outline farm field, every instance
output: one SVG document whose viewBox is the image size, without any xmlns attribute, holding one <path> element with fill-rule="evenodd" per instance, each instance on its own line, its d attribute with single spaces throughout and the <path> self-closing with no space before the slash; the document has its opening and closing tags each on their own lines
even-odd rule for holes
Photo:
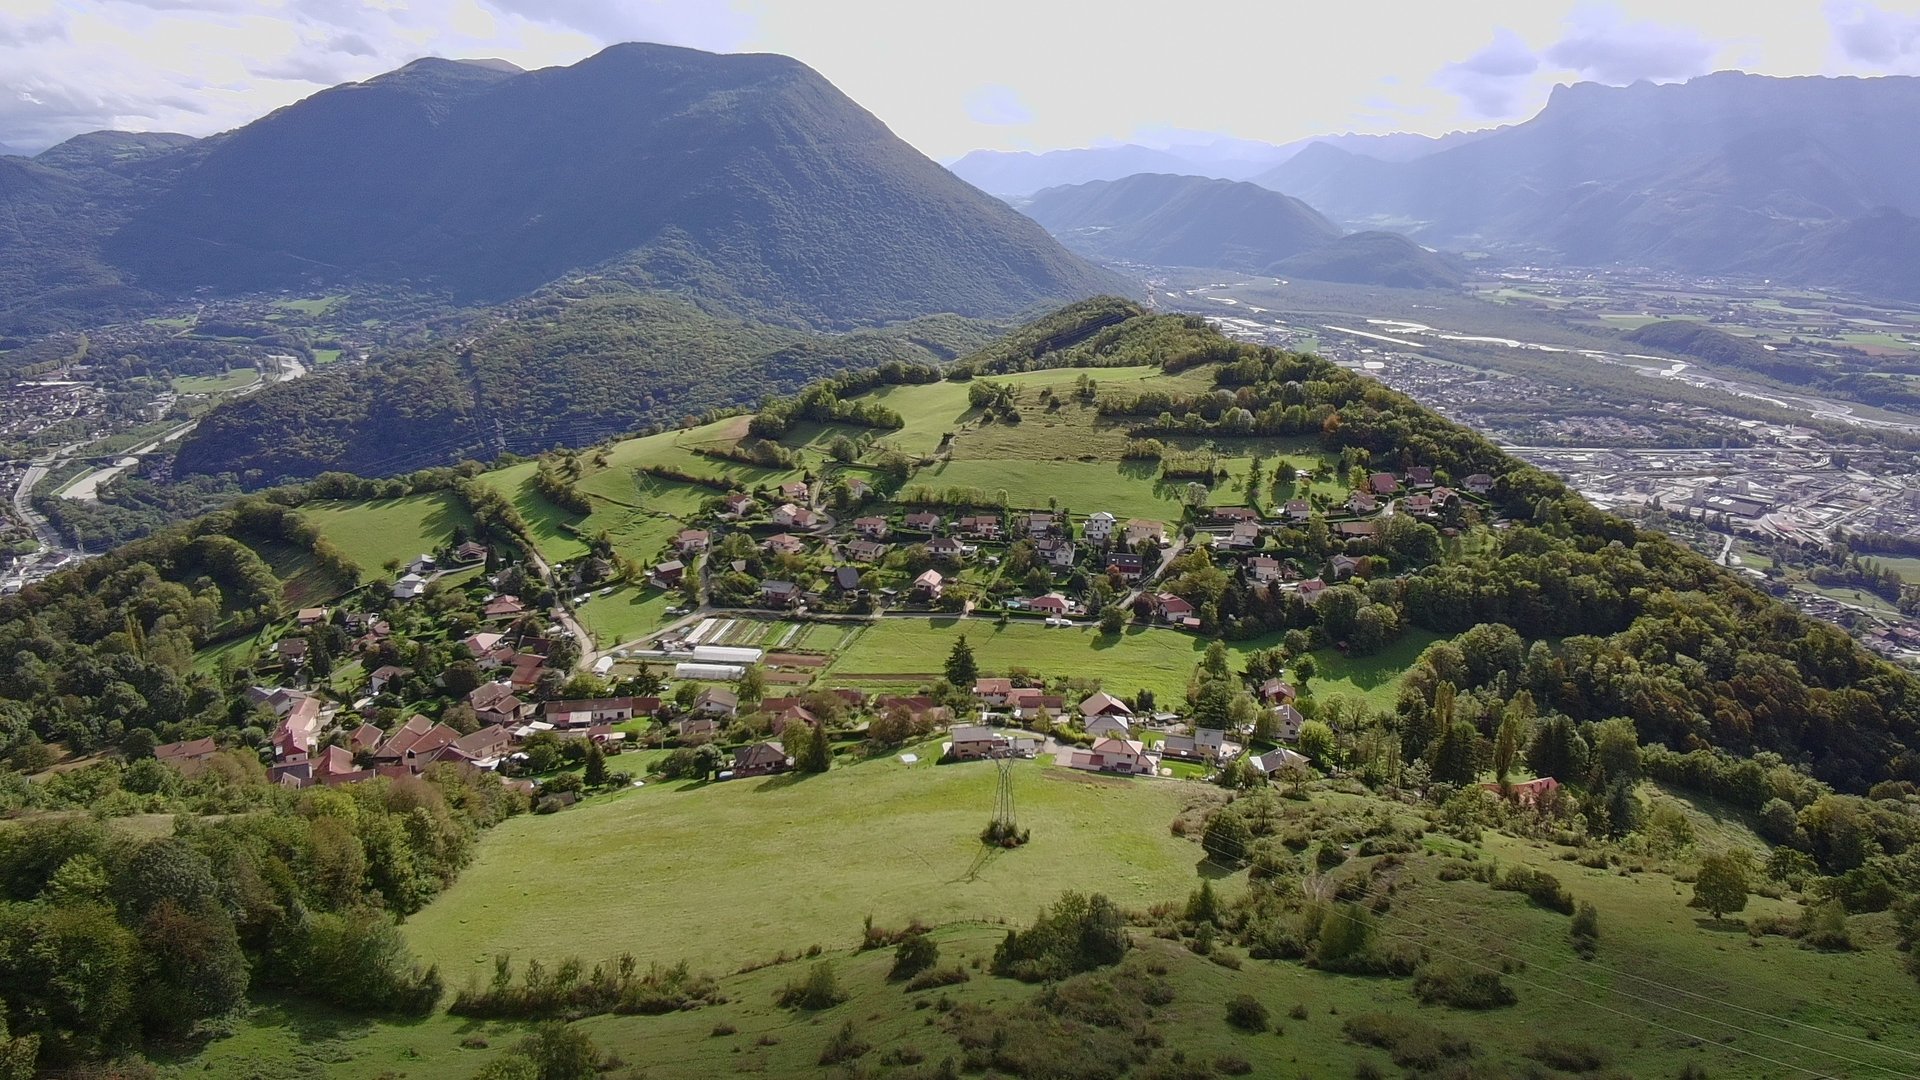
<svg viewBox="0 0 1920 1080">
<path fill-rule="evenodd" d="M 260 380 L 259 370 L 252 368 L 238 368 L 219 375 L 201 376 L 175 376 L 172 381 L 172 387 L 175 392 L 183 394 L 217 394 L 231 392 L 253 385 Z"/>
<path fill-rule="evenodd" d="M 911 767 L 890 756 L 808 777 L 755 778 L 722 783 L 657 785 L 593 801 L 569 815 L 563 829 L 540 815 L 514 819 L 492 830 L 456 885 L 408 922 L 408 938 L 423 958 L 439 963 L 453 985 L 487 969 L 504 942 L 531 956 L 561 957 L 581 949 L 581 926 L 593 925 L 596 951 L 672 962 L 686 955 L 688 938 L 662 929 L 694 925 L 726 928 L 701 940 L 704 963 L 729 967 L 853 934 L 867 913 L 883 924 L 1026 917 L 1065 888 L 1099 889 L 1130 905 L 1182 893 L 1194 883 L 1199 848 L 1170 834 L 1167 827 L 1194 792 L 1183 784 L 1082 777 L 1029 762 L 1016 766 L 1017 804 L 1034 840 L 1024 849 L 983 859 L 978 832 L 992 812 L 997 771 L 989 764 L 933 766 L 939 745 L 913 746 L 921 761 Z M 560 879 L 567 882 L 565 905 L 543 903 L 542 889 Z"/>
<path fill-rule="evenodd" d="M 383 565 L 390 560 L 406 561 L 445 545 L 455 528 L 470 528 L 473 520 L 456 494 L 447 491 L 429 494 L 366 502 L 317 501 L 304 505 L 301 511 L 327 538 L 361 568 L 363 580 L 384 575 Z"/>
<path fill-rule="evenodd" d="M 631 641 L 664 625 L 670 618 L 664 611 L 678 600 L 678 595 L 649 586 L 621 585 L 609 596 L 595 595 L 591 601 L 574 609 L 574 614 L 592 636 L 597 647 L 603 650 Z"/>
<path fill-rule="evenodd" d="M 1166 521 L 1177 520 L 1183 510 L 1179 500 L 1184 484 L 1158 480 L 1158 462 L 1125 462 L 1027 461 L 994 459 L 946 461 L 915 472 L 911 485 L 938 490 L 954 487 L 977 489 L 991 495 L 1004 491 L 1009 507 L 1048 507 L 1050 498 L 1082 515 L 1103 508 L 1123 518 L 1138 517 Z"/>
<path fill-rule="evenodd" d="M 1047 628 L 1037 622 L 1016 620 L 1003 625 L 984 619 L 888 619 L 861 632 L 823 673 L 823 685 L 917 686 L 938 678 L 954 640 L 964 632 L 983 672 L 1005 672 L 1017 667 L 1050 676 L 1067 675 L 1098 681 L 1111 692 L 1130 695 L 1139 689 L 1152 690 L 1161 701 L 1183 700 L 1192 672 L 1206 650 L 1207 639 L 1168 629 L 1130 628 L 1117 637 L 1104 635 L 1094 627 Z M 1375 657 L 1349 658 L 1330 648 L 1313 653 L 1319 671 L 1310 686 L 1315 697 L 1358 695 L 1377 707 L 1391 708 L 1404 668 L 1439 636 L 1414 630 Z M 1276 644 L 1277 638 L 1226 643 L 1235 667 L 1243 665 L 1245 654 Z"/>
</svg>

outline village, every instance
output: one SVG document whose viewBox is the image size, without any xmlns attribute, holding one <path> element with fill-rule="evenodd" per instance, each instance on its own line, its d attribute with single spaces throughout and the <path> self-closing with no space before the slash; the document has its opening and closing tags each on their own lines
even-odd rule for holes
<svg viewBox="0 0 1920 1080">
<path fill-rule="evenodd" d="M 1274 604 L 1314 605 L 1336 585 L 1392 575 L 1389 534 L 1414 529 L 1449 537 L 1489 515 L 1494 476 L 1451 477 L 1425 466 L 1370 472 L 1356 465 L 1350 474 L 1275 478 L 1295 496 L 1256 506 L 1191 504 L 1181 524 L 1061 510 L 966 512 L 900 505 L 835 515 L 823 485 L 797 481 L 713 498 L 704 527 L 682 529 L 645 573 L 649 588 L 682 601 L 677 619 L 638 641 L 594 644 L 571 613 L 597 599 L 591 566 L 526 567 L 473 538 L 452 542 L 330 606 L 303 609 L 262 637 L 273 639 L 243 674 L 273 781 L 294 788 L 418 774 L 439 765 L 486 772 L 564 806 L 578 789 L 552 780 L 591 754 L 605 760 L 633 750 L 660 751 L 648 763 L 728 780 L 802 768 L 807 737 L 886 747 L 944 732 L 942 762 L 1050 755 L 1056 767 L 1137 777 L 1206 777 L 1241 761 L 1252 777 L 1283 776 L 1312 765 L 1297 745 L 1312 706 L 1284 670 L 1252 665 L 1238 677 L 1247 708 L 1199 717 L 1143 690 L 1126 697 L 1062 670 L 980 673 L 970 655 L 957 662 L 968 622 L 1119 634 L 1127 626 L 1197 639 L 1218 632 L 1222 616 L 1182 584 L 1194 565 L 1233 576 L 1236 587 Z M 964 630 L 941 678 L 875 691 L 825 672 L 834 650 L 812 646 L 811 628 L 857 628 L 885 638 L 903 619 L 950 620 Z M 192 773 L 223 748 L 208 737 L 158 746 L 158 759 Z"/>
</svg>

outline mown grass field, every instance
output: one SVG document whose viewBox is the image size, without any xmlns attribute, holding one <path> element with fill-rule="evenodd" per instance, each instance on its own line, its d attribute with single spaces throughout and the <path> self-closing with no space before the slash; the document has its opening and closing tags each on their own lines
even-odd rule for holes
<svg viewBox="0 0 1920 1080">
<path fill-rule="evenodd" d="M 473 520 L 458 496 L 450 491 L 368 502 L 319 501 L 306 504 L 300 512 L 362 569 L 363 579 L 383 576 L 386 561 L 398 559 L 402 564 L 445 545 L 456 528 L 471 528 Z"/>
<path fill-rule="evenodd" d="M 991 976 L 983 968 L 1009 923 L 1022 924 L 1061 887 L 1098 888 L 1138 911 L 1154 900 L 1179 900 L 1206 872 L 1224 898 L 1239 894 L 1244 875 L 1198 866 L 1198 845 L 1170 836 L 1166 822 L 1200 786 L 1170 781 L 1086 782 L 1039 764 L 1020 765 L 1015 788 L 1033 843 L 981 862 L 972 834 L 992 793 L 990 766 L 905 767 L 889 757 L 798 782 L 754 780 L 673 790 L 671 785 L 596 798 L 557 817 L 518 818 L 491 832 L 459 884 L 408 924 L 409 938 L 459 986 L 489 973 L 494 950 L 553 964 L 571 955 L 591 963 L 629 949 L 639 958 L 681 959 L 719 976 L 726 1003 L 660 1017 L 600 1016 L 579 1022 L 601 1048 L 652 1078 L 823 1075 L 818 1058 L 830 1035 L 848 1021 L 873 1049 L 860 1062 L 883 1076 L 882 1055 L 901 1050 L 932 1065 L 962 1052 L 945 1019 L 956 1004 L 1031 1013 L 1038 988 Z M 1692 888 L 1648 859 L 1595 868 L 1564 860 L 1561 846 L 1488 833 L 1476 844 L 1429 832 L 1423 849 L 1405 856 L 1375 923 L 1381 939 L 1421 949 L 1430 961 L 1498 971 L 1518 1001 L 1481 1012 L 1418 1003 L 1409 978 L 1337 975 L 1224 947 L 1226 966 L 1136 928 L 1131 964 L 1163 972 L 1168 994 L 1150 1020 L 1167 1049 L 1207 1068 L 1227 1056 L 1244 1062 L 1248 1075 L 1290 1078 L 1405 1075 L 1386 1050 L 1351 1038 L 1349 1022 L 1381 1013 L 1451 1036 L 1470 1075 L 1578 1076 L 1539 1066 L 1542 1043 L 1593 1055 L 1606 1077 L 1671 1078 L 1690 1065 L 1711 1078 L 1907 1076 L 1920 1056 L 1920 1004 L 1882 915 L 1853 919 L 1854 953 L 1819 953 L 1780 937 L 1750 938 L 1737 920 L 1716 921 L 1686 904 Z M 471 1076 L 521 1036 L 520 1025 L 448 1016 L 386 1024 L 268 999 L 226 1037 L 164 1065 L 214 1078 Z M 1476 880 L 1443 881 L 1440 871 L 1461 861 L 1544 869 L 1600 912 L 1597 955 L 1582 961 L 1568 946 L 1568 918 Z M 935 924 L 942 965 L 967 968 L 966 983 L 913 994 L 886 980 L 891 950 L 856 951 L 865 916 L 884 927 L 918 917 Z M 814 964 L 809 958 L 741 970 L 818 944 L 850 999 L 815 1014 L 778 1008 L 775 993 Z M 1757 843 L 1738 821 L 1678 799 L 1703 845 Z M 1352 816 L 1382 808 L 1409 819 L 1413 808 L 1320 789 L 1311 802 Z M 1268 1031 L 1250 1034 L 1225 1023 L 1224 1003 L 1245 993 L 1267 1008 Z M 1792 905 L 1755 896 L 1742 918 L 1791 912 Z"/>
<path fill-rule="evenodd" d="M 861 631 L 824 672 L 823 682 L 867 686 L 918 686 L 939 677 L 954 641 L 964 633 L 982 671 L 1001 674 L 1018 667 L 1050 676 L 1067 675 L 1098 681 L 1112 692 L 1129 695 L 1140 689 L 1152 690 L 1161 702 L 1183 701 L 1191 674 L 1210 643 L 1204 638 L 1168 629 L 1130 627 L 1118 635 L 1105 635 L 1094 627 L 1047 628 L 1035 621 L 1015 620 L 1002 625 L 986 619 L 935 618 L 931 619 L 888 619 Z M 1377 707 L 1390 708 L 1406 666 L 1439 636 L 1415 631 L 1374 657 L 1350 658 L 1330 648 L 1314 653 L 1318 673 L 1309 688 L 1318 697 L 1358 695 Z M 1240 667 L 1247 653 L 1277 644 L 1277 637 L 1226 643 L 1233 663 Z"/>
<path fill-rule="evenodd" d="M 678 594 L 647 586 L 623 585 L 607 596 L 595 595 L 588 603 L 575 608 L 575 615 L 592 636 L 597 647 L 603 650 L 631 641 L 664 625 L 670 618 L 664 610 L 678 602 Z"/>
<path fill-rule="evenodd" d="M 458 983 L 488 967 L 504 944 L 533 957 L 581 952 L 584 932 L 595 953 L 673 961 L 696 949 L 703 963 L 729 968 L 815 943 L 830 946 L 855 933 L 867 913 L 882 923 L 1026 917 L 1063 889 L 1102 890 L 1129 904 L 1143 904 L 1191 886 L 1199 848 L 1170 834 L 1167 827 L 1192 795 L 1178 783 L 1088 778 L 1027 762 L 1017 766 L 1016 799 L 1034 838 L 1026 848 L 984 859 L 977 835 L 992 813 L 997 772 L 990 764 L 934 766 L 938 743 L 915 747 L 921 761 L 911 767 L 890 756 L 807 778 L 757 778 L 705 785 L 662 784 L 591 802 L 561 819 L 535 816 L 511 820 L 490 833 L 456 885 L 407 924 L 410 942 Z"/>
<path fill-rule="evenodd" d="M 216 394 L 229 392 L 250 386 L 261 380 L 257 368 L 238 368 L 219 375 L 197 376 L 177 376 L 172 379 L 172 387 L 175 392 L 183 394 Z"/>
</svg>

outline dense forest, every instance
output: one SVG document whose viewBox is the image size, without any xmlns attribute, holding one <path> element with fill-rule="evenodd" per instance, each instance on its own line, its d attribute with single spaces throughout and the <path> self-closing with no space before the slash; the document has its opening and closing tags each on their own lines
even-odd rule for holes
<svg viewBox="0 0 1920 1080">
<path fill-rule="evenodd" d="M 987 334 L 982 323 L 947 316 L 833 337 L 710 315 L 687 302 L 611 285 L 587 291 L 549 290 L 515 307 L 511 314 L 468 339 L 407 351 L 357 367 L 325 369 L 296 383 L 271 388 L 211 412 L 182 446 L 176 467 L 183 476 L 231 474 L 247 488 L 336 470 L 379 476 L 508 452 L 526 453 L 674 424 L 718 410 L 739 410 L 848 370 L 896 362 L 927 365 L 979 346 Z"/>
</svg>

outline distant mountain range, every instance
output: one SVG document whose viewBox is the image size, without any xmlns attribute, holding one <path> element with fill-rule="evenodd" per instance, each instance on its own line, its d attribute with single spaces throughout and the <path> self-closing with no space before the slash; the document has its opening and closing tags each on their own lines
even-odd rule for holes
<svg viewBox="0 0 1920 1080">
<path fill-rule="evenodd" d="M 1065 251 L 1037 226 L 925 158 L 804 64 L 776 55 L 721 55 L 657 45 L 617 45 L 572 66 L 525 72 L 497 62 L 418 61 L 390 74 L 324 91 L 234 131 L 204 140 L 96 132 L 27 159 L 0 157 L 0 328 L 127 310 L 203 288 L 228 291 L 395 282 L 473 302 L 503 301 L 584 269 L 695 298 L 709 308 L 793 326 L 846 329 L 942 312 L 1005 317 L 1044 301 L 1112 290 L 1118 281 Z"/>
<path fill-rule="evenodd" d="M 1396 234 L 1375 231 L 1343 236 L 1340 228 L 1302 201 L 1253 184 L 1194 176 L 1139 174 L 1112 181 L 1096 181 L 1047 189 L 1018 205 L 1070 248 L 1098 259 L 1154 265 L 1216 268 L 1321 280 L 1417 288 L 1454 286 L 1465 278 L 1458 266 Z"/>
<path fill-rule="evenodd" d="M 1453 133 L 1437 138 L 1410 133 L 1328 135 L 1282 144 L 1227 138 L 1156 148 L 1135 144 L 1040 152 L 975 150 L 947 166 L 957 175 L 985 191 L 1008 198 L 1024 197 L 1051 187 L 1117 179 L 1139 173 L 1152 172 L 1241 180 L 1262 176 L 1312 145 L 1324 144 L 1387 161 L 1409 160 L 1487 136 L 1492 130 Z"/>
<path fill-rule="evenodd" d="M 1413 160 L 1386 161 L 1324 143 L 1311 146 L 1256 178 L 1260 184 L 1302 199 L 1348 227 L 1395 229 L 1431 246 L 1577 265 L 1628 264 L 1700 273 L 1736 272 L 1920 298 L 1920 270 L 1899 245 L 1920 232 L 1920 78 L 1775 78 L 1726 72 L 1666 86 L 1642 83 L 1620 88 L 1586 84 L 1559 88 L 1535 119 Z"/>
</svg>

